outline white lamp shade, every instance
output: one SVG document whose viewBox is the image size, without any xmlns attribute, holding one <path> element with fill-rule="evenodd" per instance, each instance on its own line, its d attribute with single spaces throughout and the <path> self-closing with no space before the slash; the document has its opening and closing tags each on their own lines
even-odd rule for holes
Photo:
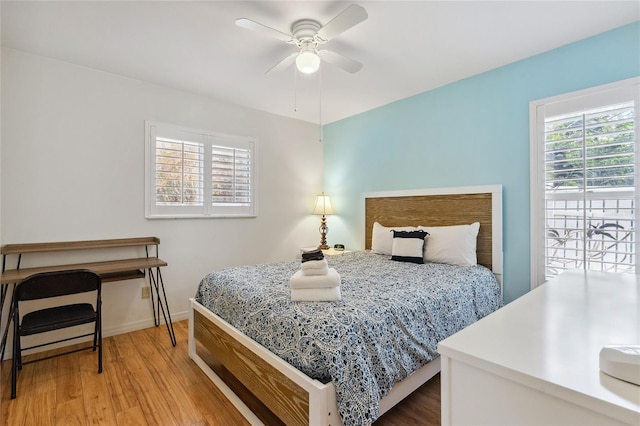
<svg viewBox="0 0 640 426">
<path fill-rule="evenodd" d="M 303 73 L 310 74 L 315 72 L 319 69 L 320 63 L 320 59 L 318 55 L 314 51 L 310 50 L 303 50 L 296 58 L 296 66 L 299 71 Z"/>
<path fill-rule="evenodd" d="M 314 209 L 313 214 L 320 215 L 330 215 L 334 213 L 330 200 L 329 196 L 324 194 L 320 194 L 322 195 L 317 195 L 316 204 Z"/>
</svg>

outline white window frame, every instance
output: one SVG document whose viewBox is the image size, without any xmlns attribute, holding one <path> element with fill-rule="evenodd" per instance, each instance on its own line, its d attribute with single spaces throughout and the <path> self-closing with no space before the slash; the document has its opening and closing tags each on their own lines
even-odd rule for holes
<svg viewBox="0 0 640 426">
<path fill-rule="evenodd" d="M 529 106 L 530 124 L 530 203 L 531 277 L 530 286 L 532 290 L 545 282 L 545 216 L 544 149 L 544 132 L 545 116 L 554 116 L 569 109 L 576 111 L 592 109 L 624 100 L 634 100 L 636 109 L 635 126 L 637 139 L 640 132 L 640 76 L 629 79 L 543 99 L 531 101 Z M 636 155 L 635 180 L 636 184 L 635 199 L 636 208 L 640 207 L 640 168 L 638 164 L 640 153 L 638 148 Z M 635 247 L 636 256 L 640 256 L 640 238 L 636 238 Z M 640 264 L 636 269 L 636 274 L 640 274 Z M 635 228 L 640 232 L 640 227 Z"/>
<path fill-rule="evenodd" d="M 197 129 L 146 120 L 145 125 L 145 217 L 149 219 L 178 218 L 248 218 L 257 217 L 257 142 L 254 138 L 225 134 L 207 130 Z M 158 205 L 155 200 L 156 186 L 155 174 L 156 168 L 156 137 L 170 138 L 193 143 L 202 144 L 204 161 L 202 174 L 203 184 L 203 201 L 201 205 L 190 205 L 174 206 Z M 222 204 L 214 205 L 211 200 L 212 190 L 212 146 L 219 146 L 247 150 L 251 152 L 250 202 L 246 205 Z"/>
</svg>

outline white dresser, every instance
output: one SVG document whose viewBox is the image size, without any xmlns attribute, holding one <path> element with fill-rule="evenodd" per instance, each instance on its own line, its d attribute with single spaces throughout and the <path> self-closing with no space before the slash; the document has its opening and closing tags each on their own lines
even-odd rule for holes
<svg viewBox="0 0 640 426">
<path fill-rule="evenodd" d="M 441 342 L 438 349 L 441 355 L 442 424 L 471 425 L 558 425 L 562 424 L 591 425 L 640 424 L 640 387 L 609 376 L 599 371 L 599 352 L 602 346 L 610 344 L 640 344 L 640 277 L 598 272 L 569 271 L 539 287 L 494 313 Z"/>
</svg>

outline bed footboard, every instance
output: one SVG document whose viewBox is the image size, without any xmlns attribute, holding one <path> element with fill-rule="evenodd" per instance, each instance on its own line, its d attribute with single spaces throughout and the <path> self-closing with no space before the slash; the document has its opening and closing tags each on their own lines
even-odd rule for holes
<svg viewBox="0 0 640 426">
<path fill-rule="evenodd" d="M 217 357 L 224 367 L 275 415 L 288 425 L 342 425 L 337 412 L 334 384 L 324 384 L 305 375 L 254 341 L 250 339 L 191 298 L 191 307 L 189 321 L 189 355 L 207 374 L 243 415 L 253 424 L 260 424 L 261 422 L 199 355 L 196 349 L 197 342 Z"/>
<path fill-rule="evenodd" d="M 216 355 L 225 368 L 237 379 L 276 416 L 286 425 L 320 425 L 343 426 L 338 412 L 335 387 L 332 383 L 324 384 L 309 377 L 246 336 L 238 330 L 191 298 L 191 305 L 189 320 L 189 355 L 245 418 L 253 425 L 262 425 L 263 423 L 219 376 L 197 352 L 197 344 L 201 345 L 209 352 Z M 440 358 L 438 357 L 396 385 L 392 389 L 380 402 L 380 416 L 435 375 L 440 371 Z"/>
</svg>

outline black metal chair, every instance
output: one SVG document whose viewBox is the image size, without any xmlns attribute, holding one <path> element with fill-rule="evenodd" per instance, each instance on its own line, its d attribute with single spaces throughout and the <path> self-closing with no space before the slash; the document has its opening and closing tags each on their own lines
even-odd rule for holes
<svg viewBox="0 0 640 426">
<path fill-rule="evenodd" d="M 35 274 L 18 283 L 13 294 L 13 331 L 12 384 L 11 399 L 16 398 L 17 373 L 24 365 L 88 349 L 98 350 L 98 373 L 102 372 L 101 288 L 101 277 L 94 272 L 87 270 L 70 270 L 64 271 Z M 51 298 L 96 291 L 95 307 L 90 303 L 78 303 L 59 305 L 26 313 L 20 322 L 19 306 L 21 302 L 39 299 Z M 91 323 L 96 323 L 93 332 L 23 348 L 21 346 L 21 337 Z M 22 362 L 22 351 L 89 336 L 93 335 L 93 344 L 69 351 L 26 362 Z"/>
</svg>

